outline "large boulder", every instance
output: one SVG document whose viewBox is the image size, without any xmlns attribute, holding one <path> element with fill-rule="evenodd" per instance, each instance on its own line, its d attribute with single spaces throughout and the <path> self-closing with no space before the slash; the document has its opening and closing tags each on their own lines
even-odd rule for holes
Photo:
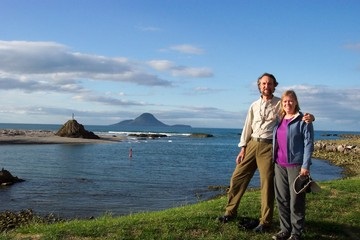
<svg viewBox="0 0 360 240">
<path fill-rule="evenodd" d="M 11 185 L 11 184 L 24 181 L 23 179 L 19 179 L 18 177 L 14 176 L 8 171 L 3 168 L 2 169 L 0 172 L 0 185 Z"/>
<path fill-rule="evenodd" d="M 83 125 L 78 123 L 76 120 L 73 119 L 66 122 L 55 135 L 62 137 L 78 138 L 93 139 L 99 139 L 100 137 L 93 133 L 93 132 L 85 130 L 84 126 Z"/>
</svg>

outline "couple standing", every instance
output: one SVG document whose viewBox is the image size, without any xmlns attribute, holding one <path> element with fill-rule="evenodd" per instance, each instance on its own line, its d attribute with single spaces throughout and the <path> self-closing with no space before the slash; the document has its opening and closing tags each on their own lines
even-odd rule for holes
<svg viewBox="0 0 360 240">
<path fill-rule="evenodd" d="M 236 167 L 231 177 L 227 203 L 224 216 L 218 218 L 223 223 L 233 220 L 237 217 L 237 211 L 242 197 L 246 190 L 248 185 L 256 170 L 259 169 L 260 176 L 261 202 L 261 217 L 258 226 L 252 230 L 260 233 L 265 232 L 270 226 L 273 218 L 274 202 L 275 194 L 278 205 L 281 231 L 272 237 L 275 239 L 284 239 L 295 240 L 300 239 L 304 227 L 305 211 L 305 193 L 296 194 L 292 188 L 293 182 L 298 175 L 309 175 L 313 145 L 314 132 L 312 123 L 314 116 L 310 114 L 302 115 L 295 92 L 291 90 L 286 91 L 281 98 L 275 97 L 273 94 L 278 83 L 272 74 L 264 73 L 257 82 L 261 97 L 250 106 L 238 146 L 242 147 L 236 159 Z"/>
</svg>

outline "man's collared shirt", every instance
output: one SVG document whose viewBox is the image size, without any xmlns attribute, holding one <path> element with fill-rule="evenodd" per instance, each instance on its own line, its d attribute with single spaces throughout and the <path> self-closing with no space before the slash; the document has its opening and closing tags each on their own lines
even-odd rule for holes
<svg viewBox="0 0 360 240">
<path fill-rule="evenodd" d="M 280 107 L 280 98 L 274 96 L 271 100 L 265 101 L 261 98 L 251 104 L 247 115 L 242 133 L 240 139 L 240 143 L 237 145 L 240 147 L 246 146 L 249 141 L 250 141 L 251 137 L 257 138 L 272 139 L 273 134 L 273 130 L 276 124 L 277 124 L 277 120 L 279 115 Z"/>
</svg>

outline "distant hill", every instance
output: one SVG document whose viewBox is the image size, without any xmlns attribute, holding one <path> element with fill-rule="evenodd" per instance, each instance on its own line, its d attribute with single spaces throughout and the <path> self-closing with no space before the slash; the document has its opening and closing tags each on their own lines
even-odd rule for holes
<svg viewBox="0 0 360 240">
<path fill-rule="evenodd" d="M 132 120 L 125 120 L 115 124 L 114 124 L 110 126 L 127 127 L 166 127 L 182 127 L 191 128 L 191 126 L 189 125 L 184 125 L 180 124 L 174 125 L 168 125 L 162 122 L 157 119 L 150 113 L 144 113 Z"/>
</svg>

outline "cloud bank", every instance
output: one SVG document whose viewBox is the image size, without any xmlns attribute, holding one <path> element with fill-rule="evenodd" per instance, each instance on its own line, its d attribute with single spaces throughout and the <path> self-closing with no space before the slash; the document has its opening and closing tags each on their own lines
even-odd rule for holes
<svg viewBox="0 0 360 240">
<path fill-rule="evenodd" d="M 183 104 L 180 97 L 206 97 L 214 99 L 222 93 L 232 91 L 231 87 L 219 89 L 208 86 L 203 81 L 199 87 L 187 87 L 178 93 L 179 100 L 176 104 L 165 101 L 157 103 L 150 97 L 144 98 L 146 90 L 154 88 L 172 89 L 179 87 L 174 84 L 174 79 L 205 79 L 214 77 L 213 69 L 206 67 L 185 66 L 168 59 L 152 59 L 142 62 L 129 59 L 125 57 L 109 57 L 72 51 L 69 47 L 55 42 L 0 41 L 0 88 L 3 98 L 1 104 L 0 117 L 3 122 L 61 123 L 64 116 L 69 117 L 73 113 L 77 116 L 81 116 L 86 124 L 111 124 L 122 120 L 136 117 L 143 112 L 152 112 L 159 119 L 169 124 L 185 124 L 204 127 L 229 127 L 242 128 L 248 106 L 224 109 L 220 107 L 209 106 L 197 103 L 191 104 Z M 320 126 L 323 130 L 339 129 L 337 130 L 359 129 L 360 123 L 360 89 L 356 87 L 352 88 L 335 89 L 325 85 L 296 85 L 278 88 L 275 94 L 280 95 L 284 90 L 291 89 L 295 90 L 298 95 L 302 111 L 310 112 L 316 116 L 315 127 Z M 139 98 L 127 99 L 128 95 L 119 90 L 117 95 L 112 93 L 116 90 L 111 87 L 113 83 L 134 86 Z M 170 47 L 174 51 L 196 55 L 206 53 L 202 49 L 185 44 Z M 241 91 L 256 92 L 254 99 L 248 99 L 248 103 L 259 97 L 255 86 L 254 89 L 241 89 Z M 234 105 L 238 99 L 229 99 L 229 105 Z M 358 45 L 354 44 L 347 48 L 358 49 Z M 42 122 L 38 119 L 47 119 Z M 164 76 L 170 76 L 167 80 Z"/>
</svg>

